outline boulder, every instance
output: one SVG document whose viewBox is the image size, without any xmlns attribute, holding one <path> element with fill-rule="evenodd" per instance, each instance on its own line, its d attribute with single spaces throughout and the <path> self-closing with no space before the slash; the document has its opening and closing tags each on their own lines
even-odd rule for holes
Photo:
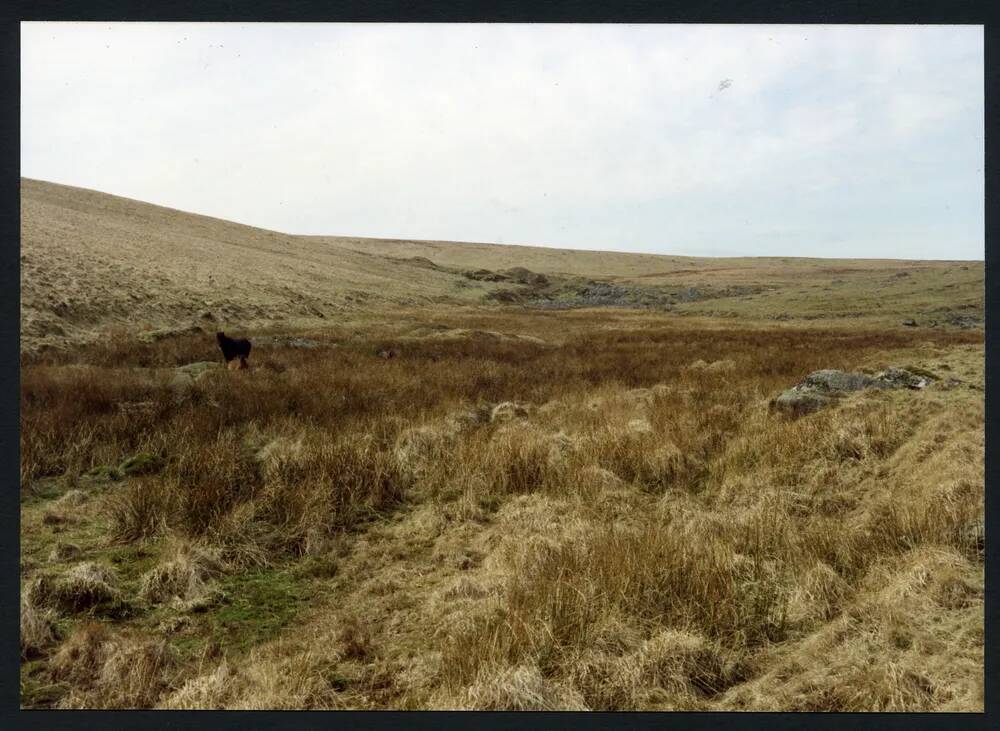
<svg viewBox="0 0 1000 731">
<path fill-rule="evenodd" d="M 824 369 L 809 374 L 794 388 L 798 390 L 815 390 L 830 393 L 840 393 L 860 390 L 875 386 L 875 379 L 864 374 L 847 372 L 831 369 Z"/>
<path fill-rule="evenodd" d="M 891 367 L 876 376 L 876 382 L 887 388 L 900 388 L 921 389 L 927 386 L 928 384 L 937 379 L 927 372 L 923 372 L 919 374 L 902 368 Z"/>
<path fill-rule="evenodd" d="M 771 410 L 788 414 L 792 416 L 799 416 L 814 412 L 833 402 L 833 398 L 813 391 L 797 391 L 789 388 L 770 403 Z"/>
<path fill-rule="evenodd" d="M 806 376 L 800 383 L 785 391 L 769 403 L 770 410 L 798 416 L 816 411 L 830 404 L 847 393 L 868 389 L 922 389 L 936 378 L 931 374 L 924 371 L 918 374 L 902 368 L 891 367 L 873 377 L 860 373 L 845 372 L 833 369 L 826 369 L 815 371 Z"/>
</svg>

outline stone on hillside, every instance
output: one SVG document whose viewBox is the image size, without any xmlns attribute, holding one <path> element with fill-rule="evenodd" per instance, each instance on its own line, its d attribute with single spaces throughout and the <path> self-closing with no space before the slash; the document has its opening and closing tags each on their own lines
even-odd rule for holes
<svg viewBox="0 0 1000 731">
<path fill-rule="evenodd" d="M 806 376 L 800 383 L 787 390 L 771 401 L 769 405 L 771 411 L 778 411 L 797 416 L 813 412 L 831 403 L 845 394 L 866 389 L 922 389 L 936 378 L 928 372 L 917 374 L 902 368 L 891 367 L 874 377 L 859 373 L 846 372 L 833 369 L 826 369 L 815 371 Z"/>
<path fill-rule="evenodd" d="M 926 372 L 918 374 L 902 368 L 890 367 L 875 378 L 877 382 L 889 388 L 899 388 L 922 389 L 936 379 Z"/>
<path fill-rule="evenodd" d="M 833 398 L 813 391 L 797 391 L 793 389 L 788 389 L 771 402 L 770 407 L 772 411 L 779 411 L 794 416 L 800 416 L 817 411 L 833 402 Z"/>
<path fill-rule="evenodd" d="M 831 369 L 826 369 L 813 372 L 806 376 L 801 383 L 793 388 L 800 390 L 816 390 L 824 392 L 846 392 L 860 390 L 875 386 L 875 379 L 860 373 L 852 373 Z"/>
</svg>

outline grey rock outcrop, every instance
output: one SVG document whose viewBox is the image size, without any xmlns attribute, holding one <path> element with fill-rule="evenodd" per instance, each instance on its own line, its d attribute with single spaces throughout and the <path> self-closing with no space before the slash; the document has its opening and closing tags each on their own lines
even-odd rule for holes
<svg viewBox="0 0 1000 731">
<path fill-rule="evenodd" d="M 799 383 L 783 392 L 769 403 L 769 407 L 772 412 L 784 413 L 793 416 L 800 416 L 811 413 L 831 404 L 848 393 L 869 389 L 922 389 L 935 379 L 928 375 L 918 374 L 902 368 L 891 367 L 873 377 L 862 373 L 847 372 L 833 369 L 825 369 L 812 372 Z"/>
</svg>

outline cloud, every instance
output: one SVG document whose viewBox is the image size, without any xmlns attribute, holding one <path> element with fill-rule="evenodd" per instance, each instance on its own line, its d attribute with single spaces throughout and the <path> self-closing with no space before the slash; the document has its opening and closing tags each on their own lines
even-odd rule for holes
<svg viewBox="0 0 1000 731">
<path fill-rule="evenodd" d="M 22 27 L 22 175 L 84 186 L 292 233 L 361 235 L 466 240 L 695 254 L 721 250 L 746 255 L 789 254 L 983 258 L 983 39 L 981 26 L 655 26 L 24 23 Z"/>
</svg>

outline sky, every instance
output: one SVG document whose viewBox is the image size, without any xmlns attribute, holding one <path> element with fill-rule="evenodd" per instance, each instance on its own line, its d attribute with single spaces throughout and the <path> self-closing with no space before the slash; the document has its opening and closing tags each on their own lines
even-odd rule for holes
<svg viewBox="0 0 1000 731">
<path fill-rule="evenodd" d="M 984 67 L 982 26 L 936 26 L 50 23 L 21 24 L 21 175 L 74 185 L 288 233 L 488 242 L 700 256 L 822 256 L 934 259 L 984 258 Z"/>
</svg>

